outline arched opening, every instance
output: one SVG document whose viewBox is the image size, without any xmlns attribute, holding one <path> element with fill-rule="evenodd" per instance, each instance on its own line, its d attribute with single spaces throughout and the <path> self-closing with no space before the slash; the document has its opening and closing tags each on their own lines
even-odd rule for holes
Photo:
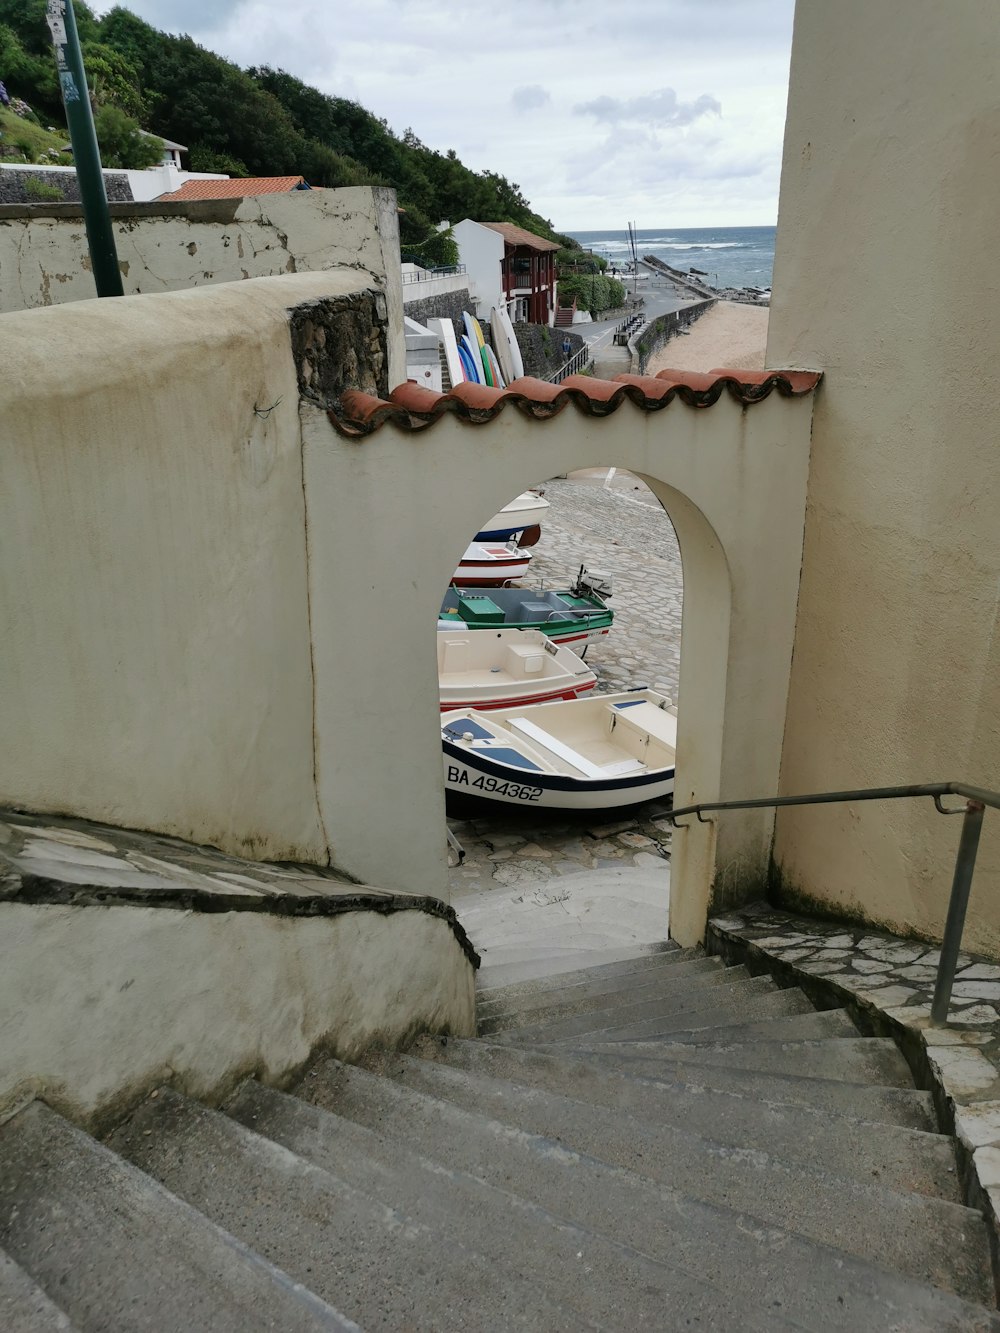
<svg viewBox="0 0 1000 1333">
<path fill-rule="evenodd" d="M 678 773 L 671 748 L 627 725 L 644 697 L 677 705 L 685 618 L 685 562 L 670 508 L 685 530 L 694 583 L 712 600 L 701 615 L 720 631 L 728 624 L 728 588 L 711 556 L 720 549 L 685 497 L 657 479 L 612 465 L 578 470 L 533 487 L 544 512 L 528 515 L 523 495 L 508 502 L 505 510 L 483 521 L 480 537 L 511 538 L 495 573 L 478 562 L 484 552 L 471 546 L 444 595 L 437 633 L 441 705 L 447 723 L 444 772 L 453 851 L 450 857 L 449 898 L 483 956 L 491 977 L 516 979 L 529 974 L 535 965 L 557 971 L 656 947 L 670 932 L 670 866 L 675 842 L 668 815 L 673 796 L 637 787 L 604 802 L 568 796 L 565 808 L 538 808 L 528 777 L 451 764 L 447 753 L 469 739 L 473 723 L 477 748 L 502 744 L 507 762 L 542 762 L 533 743 L 540 737 L 543 758 L 559 763 L 561 773 L 598 775 L 591 759 L 626 785 L 666 764 L 683 793 L 704 773 L 704 756 L 690 743 L 683 750 L 668 726 L 682 757 Z M 623 744 L 621 755 L 589 737 L 582 718 L 593 711 L 610 715 L 614 739 Z M 555 677 L 554 642 L 577 667 L 570 682 Z M 506 519 L 539 517 L 521 533 L 495 530 Z M 724 680 L 727 639 L 715 634 Z M 686 616 L 695 643 L 711 638 Z M 512 579 L 502 577 L 521 559 L 527 569 Z M 522 678 L 526 659 L 537 674 L 531 682 Z M 556 710 L 546 706 L 555 699 L 573 699 Z M 685 763 L 698 769 L 697 777 L 684 772 Z M 520 742 L 514 759 L 508 741 Z"/>
<path fill-rule="evenodd" d="M 325 413 L 304 414 L 317 807 L 333 863 L 362 883 L 441 898 L 448 894 L 441 728 L 434 631 L 443 593 L 476 526 L 532 484 L 585 468 L 612 464 L 635 473 L 661 501 L 676 532 L 683 572 L 682 646 L 677 695 L 676 802 L 709 801 L 777 790 L 801 557 L 811 404 L 808 398 L 772 396 L 751 406 L 725 397 L 704 411 L 675 402 L 664 411 L 641 410 L 624 401 L 611 414 L 567 408 L 533 422 L 511 403 L 486 422 L 451 411 L 416 435 L 388 424 L 360 442 L 334 436 Z M 774 816 L 759 810 L 729 815 L 719 823 L 691 821 L 672 836 L 670 936 L 684 947 L 703 941 L 709 909 L 744 900 L 765 888 Z M 364 678 L 363 694 L 350 687 Z"/>
</svg>

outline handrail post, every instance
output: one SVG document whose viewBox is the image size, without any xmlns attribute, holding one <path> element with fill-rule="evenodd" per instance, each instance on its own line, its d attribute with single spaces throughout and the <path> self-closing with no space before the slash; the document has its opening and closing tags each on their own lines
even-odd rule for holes
<svg viewBox="0 0 1000 1333">
<path fill-rule="evenodd" d="M 961 943 L 985 808 L 981 801 L 969 800 L 966 805 L 959 845 L 956 857 L 953 881 L 931 1009 L 931 1020 L 934 1025 L 946 1024 Z"/>
</svg>

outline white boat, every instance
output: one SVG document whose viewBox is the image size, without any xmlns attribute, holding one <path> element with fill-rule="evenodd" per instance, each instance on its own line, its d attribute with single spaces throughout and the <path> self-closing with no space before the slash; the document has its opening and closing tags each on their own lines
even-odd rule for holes
<svg viewBox="0 0 1000 1333">
<path fill-rule="evenodd" d="M 648 689 L 493 711 L 463 709 L 444 713 L 441 718 L 446 800 L 452 814 L 495 813 L 512 808 L 570 811 L 614 810 L 673 795 L 677 713 L 668 698 Z"/>
<path fill-rule="evenodd" d="M 441 712 L 467 707 L 490 710 L 574 698 L 594 688 L 597 677 L 571 649 L 560 647 L 539 631 L 511 629 L 484 632 L 449 626 L 438 630 L 437 643 Z"/>
<path fill-rule="evenodd" d="M 541 524 L 551 503 L 542 496 L 530 491 L 526 491 L 515 498 L 490 520 L 476 536 L 475 541 L 506 541 L 518 534 Z"/>
<path fill-rule="evenodd" d="M 531 552 L 518 547 L 515 542 L 500 543 L 474 541 L 466 550 L 452 581 L 463 586 L 502 586 L 525 575 L 532 559 Z"/>
</svg>

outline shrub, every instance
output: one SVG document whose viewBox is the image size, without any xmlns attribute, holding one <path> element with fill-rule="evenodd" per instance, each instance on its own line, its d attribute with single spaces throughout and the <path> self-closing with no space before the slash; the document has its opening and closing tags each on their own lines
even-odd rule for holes
<svg viewBox="0 0 1000 1333">
<path fill-rule="evenodd" d="M 24 181 L 25 194 L 31 202 L 64 202 L 63 192 L 57 187 L 37 177 L 30 177 Z"/>
</svg>

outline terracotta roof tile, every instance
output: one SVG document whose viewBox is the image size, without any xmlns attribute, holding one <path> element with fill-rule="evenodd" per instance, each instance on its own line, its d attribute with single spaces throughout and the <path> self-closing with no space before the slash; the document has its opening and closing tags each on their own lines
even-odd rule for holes
<svg viewBox="0 0 1000 1333">
<path fill-rule="evenodd" d="M 177 190 L 159 196 L 157 202 L 167 201 L 204 200 L 245 197 L 257 195 L 289 192 L 305 184 L 304 176 L 293 176 L 236 178 L 213 180 L 188 180 Z"/>
<path fill-rule="evenodd" d="M 429 427 L 449 413 L 470 424 L 481 424 L 496 418 L 508 404 L 530 417 L 542 420 L 556 415 L 571 403 L 586 416 L 600 417 L 612 414 L 626 401 L 645 411 L 662 410 L 676 398 L 691 408 L 710 408 L 725 393 L 746 406 L 763 400 L 776 390 L 783 397 L 800 397 L 813 391 L 821 380 L 821 373 L 798 371 L 750 371 L 722 369 L 703 374 L 666 370 L 653 377 L 622 375 L 611 381 L 585 376 L 571 376 L 558 385 L 528 377 L 516 380 L 505 391 L 471 383 L 459 384 L 447 394 L 438 394 L 409 381 L 393 390 L 388 401 L 354 390 L 346 391 L 328 414 L 334 427 L 345 437 L 369 436 L 389 421 L 405 430 L 418 431 Z"/>
<path fill-rule="evenodd" d="M 561 248 L 558 243 L 551 242 L 525 229 L 510 223 L 502 222 L 491 223 L 485 222 L 479 224 L 500 234 L 510 244 L 514 246 L 522 246 L 544 252 L 555 251 Z"/>
</svg>

